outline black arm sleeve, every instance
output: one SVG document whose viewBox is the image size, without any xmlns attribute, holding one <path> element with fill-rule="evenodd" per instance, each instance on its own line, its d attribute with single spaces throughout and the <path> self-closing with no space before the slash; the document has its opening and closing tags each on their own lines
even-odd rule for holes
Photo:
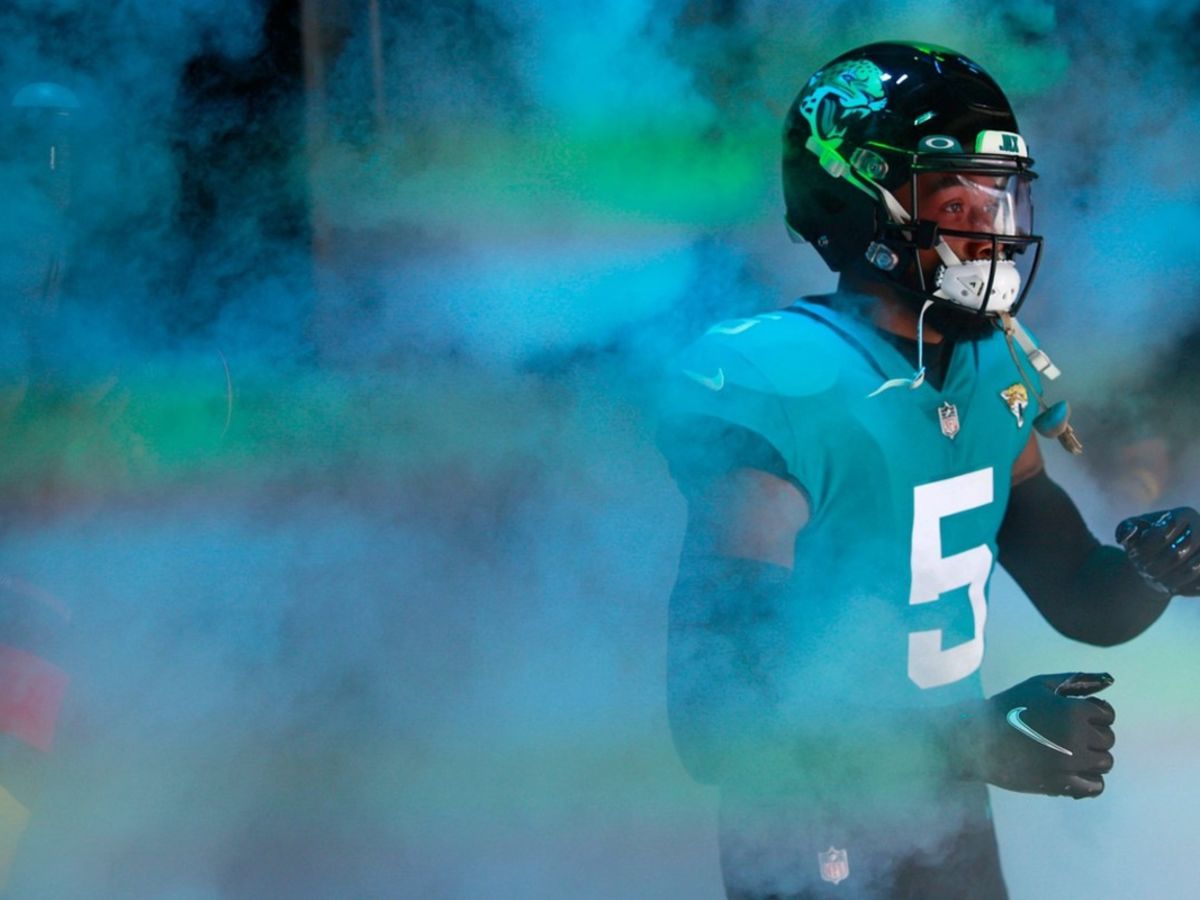
<svg viewBox="0 0 1200 900">
<path fill-rule="evenodd" d="M 701 783 L 717 784 L 729 781 L 764 748 L 777 745 L 781 736 L 770 734 L 774 705 L 768 674 L 754 648 L 771 624 L 772 612 L 788 583 L 789 570 L 771 564 L 743 559 L 685 556 L 670 601 L 668 643 L 668 709 L 670 726 L 677 753 L 691 776 Z"/>
<path fill-rule="evenodd" d="M 1042 471 L 1013 488 L 998 538 L 999 560 L 1049 623 L 1064 636 L 1086 643 L 1109 647 L 1139 635 L 1157 620 L 1170 600 L 1145 583 L 1119 547 L 1102 545 L 1090 532 L 1073 502 L 1062 488 Z"/>
</svg>

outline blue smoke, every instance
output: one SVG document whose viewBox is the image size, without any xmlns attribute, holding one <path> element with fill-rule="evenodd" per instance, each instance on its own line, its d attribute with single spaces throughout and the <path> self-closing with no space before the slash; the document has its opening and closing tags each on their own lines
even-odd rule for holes
<svg viewBox="0 0 1200 900">
<path fill-rule="evenodd" d="M 665 726 L 665 614 L 685 511 L 650 440 L 644 400 L 656 363 L 716 319 L 777 306 L 832 284 L 813 252 L 788 244 L 775 185 L 780 117 L 804 76 L 841 49 L 879 37 L 916 37 L 961 48 L 1012 88 L 1039 169 L 1038 228 L 1047 235 L 1047 260 L 1026 316 L 1065 371 L 1064 395 L 1114 395 L 1169 324 L 1191 320 L 1188 270 L 1196 188 L 1179 166 L 1195 143 L 1197 107 L 1184 35 L 1197 7 L 1144 0 L 1114 34 L 1109 11 L 1039 2 L 833 3 L 799 13 L 794 3 L 624 3 L 537 10 L 466 0 L 420 5 L 383 1 L 376 35 L 365 5 L 314 4 L 323 36 L 319 93 L 298 4 L 21 2 L 0 12 L 0 81 L 10 97 L 28 81 L 57 81 L 77 94 L 68 262 L 56 313 L 31 329 L 52 341 L 9 340 L 4 398 L 25 397 L 9 430 L 11 513 L 0 568 L 51 589 L 76 611 L 67 651 L 73 680 L 49 782 L 17 859 L 15 897 L 424 896 L 719 897 L 713 793 L 690 782 L 674 758 Z M 1185 790 L 1194 735 L 1184 683 L 1197 619 L 1183 602 L 1133 646 L 1102 652 L 1065 643 L 1003 583 L 995 589 L 986 682 L 998 690 L 1040 671 L 1107 669 L 1117 674 L 1118 765 L 1104 799 L 1077 804 L 997 793 L 996 809 L 1006 873 L 1013 896 L 1186 894 L 1196 827 Z M 5 140 L 5 240 L 48 219 L 11 140 Z M 1103 538 L 1121 511 L 1052 449 L 1050 464 Z M 63 412 L 115 373 L 118 382 L 79 419 Z M 5 263 L 10 295 L 26 283 Z"/>
</svg>

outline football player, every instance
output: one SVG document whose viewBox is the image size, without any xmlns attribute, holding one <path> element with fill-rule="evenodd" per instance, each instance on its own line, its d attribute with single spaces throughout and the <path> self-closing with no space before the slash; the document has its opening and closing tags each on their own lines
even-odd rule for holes
<svg viewBox="0 0 1200 900">
<path fill-rule="evenodd" d="M 1113 681 L 1104 673 L 1040 674 L 987 699 L 980 684 L 988 583 L 998 559 L 1053 627 L 1070 638 L 1097 645 L 1120 644 L 1151 626 L 1174 594 L 1200 594 L 1197 514 L 1191 508 L 1151 513 L 1121 522 L 1115 547 L 1101 544 L 1088 530 L 1071 499 L 1045 474 L 1035 430 L 1079 451 L 1064 405 L 1042 401 L 1043 381 L 1058 376 L 1052 362 L 1015 318 L 1030 288 L 1043 243 L 1032 222 L 1033 162 L 1006 96 L 978 65 L 952 49 L 884 42 L 848 51 L 814 73 L 789 109 L 784 134 L 783 181 L 789 231 L 811 244 L 839 277 L 837 292 L 757 317 L 717 324 L 686 352 L 667 390 L 660 442 L 688 504 L 687 531 L 669 611 L 669 713 L 678 752 L 693 777 L 721 787 L 720 845 L 729 897 L 1006 897 L 985 786 L 1082 799 L 1100 794 L 1112 763 L 1114 709 L 1095 695 Z"/>
</svg>

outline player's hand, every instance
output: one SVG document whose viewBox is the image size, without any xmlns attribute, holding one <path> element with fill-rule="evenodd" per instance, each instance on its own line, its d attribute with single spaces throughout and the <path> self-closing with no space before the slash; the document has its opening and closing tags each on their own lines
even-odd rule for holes
<svg viewBox="0 0 1200 900">
<path fill-rule="evenodd" d="M 1116 528 L 1116 539 L 1126 550 L 1129 559 L 1147 582 L 1165 594 L 1193 596 L 1200 595 L 1200 533 L 1200 513 L 1190 507 L 1180 507 L 1172 510 L 1153 512 L 1125 519 Z"/>
<path fill-rule="evenodd" d="M 1114 683 L 1111 675 L 1078 673 L 1036 676 L 988 699 L 970 715 L 960 718 L 961 731 L 950 739 L 955 762 L 964 774 L 1014 791 L 1080 798 L 1098 796 L 1104 789 L 1104 776 L 1112 767 L 1114 709 L 1107 702 L 1090 696 Z"/>
</svg>

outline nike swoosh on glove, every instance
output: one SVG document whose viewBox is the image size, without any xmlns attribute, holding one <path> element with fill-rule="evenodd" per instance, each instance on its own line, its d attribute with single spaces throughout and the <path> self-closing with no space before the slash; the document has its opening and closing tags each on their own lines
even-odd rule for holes
<svg viewBox="0 0 1200 900">
<path fill-rule="evenodd" d="M 1035 676 L 961 712 L 951 732 L 946 737 L 951 760 L 959 774 L 1015 791 L 1078 798 L 1098 796 L 1104 789 L 1104 777 L 1112 768 L 1114 708 L 1103 700 L 1090 696 L 1113 684 L 1113 678 L 1107 674 L 1079 673 Z"/>
<path fill-rule="evenodd" d="M 1200 514 L 1190 506 L 1148 513 L 1124 519 L 1116 528 L 1116 539 L 1125 548 L 1128 558 L 1145 580 L 1163 593 L 1174 595 L 1200 596 Z"/>
</svg>

